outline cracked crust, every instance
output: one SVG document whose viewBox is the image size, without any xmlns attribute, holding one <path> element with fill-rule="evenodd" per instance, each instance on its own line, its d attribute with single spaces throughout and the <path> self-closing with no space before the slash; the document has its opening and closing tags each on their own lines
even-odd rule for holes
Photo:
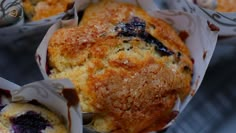
<svg viewBox="0 0 236 133">
<path fill-rule="evenodd" d="M 183 99 L 189 94 L 193 68 L 188 49 L 172 27 L 160 19 L 153 18 L 140 8 L 129 4 L 105 0 L 97 4 L 92 4 L 86 9 L 83 17 L 78 27 L 60 29 L 51 37 L 48 49 L 48 63 L 52 69 L 51 70 L 50 78 L 70 78 L 75 85 L 80 99 L 81 108 L 85 112 L 96 112 L 97 114 L 90 125 L 96 130 L 100 132 L 105 132 L 134 133 L 161 130 L 174 116 L 172 110 L 178 97 Z M 120 23 L 129 22 L 132 17 L 137 17 L 145 21 L 146 26 L 144 30 L 165 45 L 173 54 L 168 56 L 164 56 L 157 51 L 155 45 L 136 36 L 132 37 L 119 36 L 115 28 Z"/>
</svg>

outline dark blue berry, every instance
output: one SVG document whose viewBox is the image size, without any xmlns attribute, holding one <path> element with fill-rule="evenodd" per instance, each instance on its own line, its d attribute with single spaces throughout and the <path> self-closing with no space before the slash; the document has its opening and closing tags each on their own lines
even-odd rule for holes
<svg viewBox="0 0 236 133">
<path fill-rule="evenodd" d="M 119 36 L 130 37 L 138 37 L 146 42 L 147 43 L 156 45 L 155 46 L 155 50 L 159 52 L 161 55 L 165 56 L 175 54 L 170 50 L 162 43 L 157 39 L 154 37 L 149 33 L 145 31 L 146 25 L 145 21 L 137 17 L 133 17 L 130 21 L 131 22 L 125 23 L 119 23 L 115 28 L 115 29 L 118 33 Z"/>
<path fill-rule="evenodd" d="M 10 118 L 10 120 L 12 124 L 12 128 L 14 132 L 15 133 L 41 133 L 42 130 L 46 129 L 46 127 L 52 127 L 49 122 L 49 121 L 44 119 L 41 115 L 33 111 L 29 111 L 24 114 L 17 117 Z"/>
</svg>

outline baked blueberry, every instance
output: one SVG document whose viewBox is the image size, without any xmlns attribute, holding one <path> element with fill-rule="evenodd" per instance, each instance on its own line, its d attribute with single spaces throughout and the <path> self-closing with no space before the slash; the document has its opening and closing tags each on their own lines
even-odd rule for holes
<svg viewBox="0 0 236 133">
<path fill-rule="evenodd" d="M 26 113 L 16 117 L 10 118 L 10 120 L 12 124 L 12 128 L 14 132 L 15 133 L 41 133 L 41 131 L 46 129 L 46 127 L 52 127 L 49 122 L 49 121 L 45 119 L 39 114 L 33 111 L 28 111 Z"/>
<path fill-rule="evenodd" d="M 41 106 L 38 106 L 26 103 L 11 103 L 5 106 L 0 106 L 0 111 L 1 109 L 0 116 L 0 131 L 2 130 L 7 133 L 13 133 L 11 132 L 18 133 L 52 133 L 50 132 L 57 133 L 68 133 L 68 132 L 62 120 L 56 114 Z"/>
</svg>

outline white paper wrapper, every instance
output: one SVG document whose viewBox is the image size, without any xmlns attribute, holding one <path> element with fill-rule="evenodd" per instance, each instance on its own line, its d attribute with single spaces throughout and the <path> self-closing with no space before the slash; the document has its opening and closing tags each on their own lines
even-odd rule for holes
<svg viewBox="0 0 236 133">
<path fill-rule="evenodd" d="M 170 9 L 174 9 L 184 11 L 190 13 L 199 15 L 204 17 L 210 21 L 212 23 L 218 26 L 220 29 L 219 35 L 222 36 L 229 36 L 236 35 L 236 20 L 235 22 L 236 16 L 236 12 L 229 13 L 217 12 L 213 10 L 209 10 L 214 8 L 216 5 L 216 4 L 215 0 L 197 0 L 199 1 L 198 3 L 203 7 L 196 6 L 198 5 L 193 4 L 192 0 L 167 0 L 168 6 Z M 205 9 L 207 8 L 211 8 L 209 9 Z M 202 8 L 205 7 L 207 7 L 206 8 Z"/>
<path fill-rule="evenodd" d="M 63 97 L 61 93 L 63 89 L 66 89 L 73 90 L 74 86 L 72 84 L 69 80 L 45 80 L 32 83 L 25 85 L 21 87 L 2 78 L 0 78 L 0 87 L 2 90 L 6 90 L 10 91 L 11 95 L 11 99 L 7 99 L 3 97 L 0 104 L 5 104 L 8 102 L 26 102 L 34 100 L 38 101 L 38 102 L 65 119 L 68 129 L 70 129 L 70 133 L 83 133 L 82 128 L 83 130 L 82 123 L 82 116 L 80 110 L 79 104 L 77 105 L 72 106 L 68 107 L 68 101 L 67 99 Z"/>
<path fill-rule="evenodd" d="M 201 17 L 177 11 L 161 11 L 157 9 L 157 7 L 154 7 L 155 3 L 151 0 L 146 1 L 142 1 L 128 0 L 128 2 L 139 5 L 149 12 L 149 14 L 157 18 L 161 18 L 172 25 L 177 31 L 184 31 L 188 32 L 189 36 L 186 41 L 187 47 L 191 50 L 191 55 L 194 61 L 194 70 L 192 87 L 191 94 L 187 97 L 183 103 L 180 103 L 180 100 L 176 101 L 176 106 L 173 110 L 177 111 L 181 113 L 186 106 L 192 98 L 195 93 L 198 89 L 202 81 L 207 68 L 215 48 L 216 43 L 218 35 L 218 33 L 210 30 L 208 26 L 207 20 Z M 53 33 L 57 30 L 62 27 L 63 22 L 58 22 L 51 27 L 48 31 L 38 48 L 36 54 L 36 60 L 41 71 L 45 79 L 48 79 L 46 64 L 47 58 L 47 49 L 49 40 Z M 81 0 L 76 2 L 77 10 L 84 9 L 86 5 L 87 5 L 89 1 Z M 75 19 L 71 19 L 71 21 L 76 21 L 77 19 L 76 17 Z M 170 126 L 172 122 L 170 122 L 166 127 Z M 147 7 L 150 6 L 151 10 Z M 156 8 L 157 11 L 153 9 Z M 118 0 L 121 1 L 123 0 Z"/>
<path fill-rule="evenodd" d="M 21 25 L 23 23 L 24 19 L 23 10 L 21 0 L 0 0 L 0 28 L 5 26 L 14 25 Z"/>
</svg>

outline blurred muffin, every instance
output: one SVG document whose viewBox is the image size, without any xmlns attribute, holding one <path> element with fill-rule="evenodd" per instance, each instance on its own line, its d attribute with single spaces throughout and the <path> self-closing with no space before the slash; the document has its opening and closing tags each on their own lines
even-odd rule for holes
<svg viewBox="0 0 236 133">
<path fill-rule="evenodd" d="M 104 0 L 98 3 L 92 4 L 85 10 L 84 15 L 78 27 L 60 29 L 54 33 L 50 40 L 48 48 L 48 64 L 51 69 L 49 76 L 51 78 L 70 78 L 75 85 L 80 99 L 81 111 L 88 112 L 95 112 L 96 114 L 90 126 L 99 132 L 106 132 L 133 133 L 160 130 L 176 115 L 172 110 L 178 97 L 183 99 L 189 94 L 193 68 L 188 49 L 172 27 L 162 20 L 150 16 L 143 10 L 139 7 L 126 3 L 121 3 L 110 0 Z"/>
<path fill-rule="evenodd" d="M 23 0 L 23 7 L 27 18 L 31 21 L 35 21 L 39 20 L 53 16 L 54 16 L 63 12 L 66 11 L 67 8 L 69 4 L 70 4 L 74 1 L 72 0 Z"/>
<path fill-rule="evenodd" d="M 55 114 L 44 108 L 37 106 L 29 104 L 24 103 L 11 103 L 3 107 L 2 105 L 0 108 L 0 129 L 1 133 L 13 133 L 11 132 L 18 133 L 68 133 L 67 129 L 65 127 L 62 122 Z"/>
<path fill-rule="evenodd" d="M 216 10 L 220 12 L 236 12 L 236 0 L 217 0 L 217 6 Z"/>
</svg>

